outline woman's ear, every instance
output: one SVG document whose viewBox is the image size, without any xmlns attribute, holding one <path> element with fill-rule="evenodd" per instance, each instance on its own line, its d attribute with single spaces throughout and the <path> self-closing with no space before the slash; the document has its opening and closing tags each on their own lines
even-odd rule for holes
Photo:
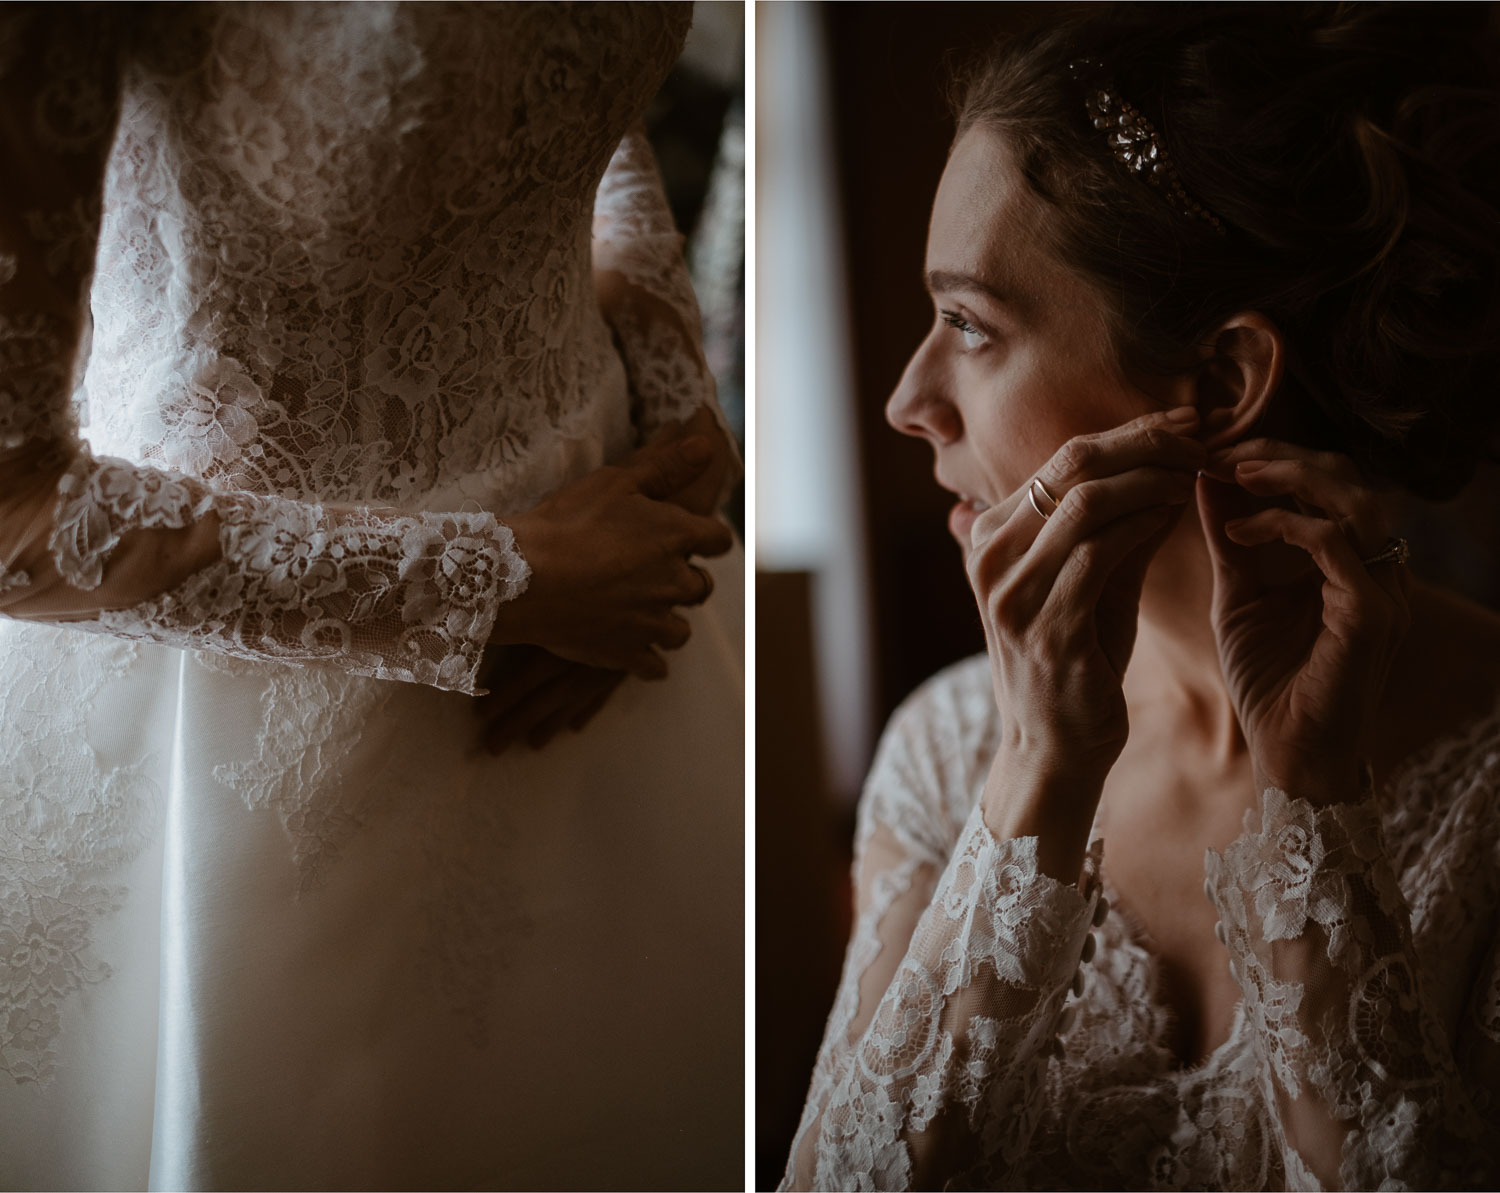
<svg viewBox="0 0 1500 1193">
<path fill-rule="evenodd" d="M 1216 330 L 1195 376 L 1195 401 L 1206 431 L 1204 442 L 1210 448 L 1224 447 L 1246 438 L 1263 419 L 1282 381 L 1285 350 L 1281 333 L 1270 320 L 1256 311 L 1238 313 Z"/>
</svg>

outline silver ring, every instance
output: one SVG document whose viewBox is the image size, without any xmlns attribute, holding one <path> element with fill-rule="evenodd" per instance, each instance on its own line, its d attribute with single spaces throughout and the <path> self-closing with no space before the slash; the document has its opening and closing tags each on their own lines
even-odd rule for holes
<svg viewBox="0 0 1500 1193">
<path fill-rule="evenodd" d="M 1058 501 L 1047 489 L 1039 476 L 1032 481 L 1028 491 L 1028 498 L 1033 508 L 1044 521 L 1050 518 L 1052 512 L 1055 512 L 1059 505 Z M 1038 491 L 1050 505 L 1051 511 L 1043 509 L 1037 498 Z"/>
<path fill-rule="evenodd" d="M 1376 554 L 1367 559 L 1361 561 L 1364 566 L 1368 567 L 1379 564 L 1393 563 L 1399 565 L 1404 565 L 1408 563 L 1410 552 L 1409 543 L 1405 538 L 1393 537 L 1388 540 Z"/>
</svg>

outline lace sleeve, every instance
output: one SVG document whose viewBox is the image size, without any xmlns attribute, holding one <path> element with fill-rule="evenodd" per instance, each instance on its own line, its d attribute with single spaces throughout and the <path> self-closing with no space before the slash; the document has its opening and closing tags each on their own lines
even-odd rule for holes
<svg viewBox="0 0 1500 1193">
<path fill-rule="evenodd" d="M 714 380 L 701 351 L 702 334 L 698 306 L 682 250 L 683 239 L 674 224 L 651 149 L 643 131 L 636 129 L 624 136 L 603 177 L 595 200 L 593 257 L 602 310 L 615 335 L 638 407 L 634 421 L 644 436 L 665 425 L 685 420 L 701 407 L 708 406 L 730 444 L 735 440 L 717 403 Z"/>
<path fill-rule="evenodd" d="M 1206 859 L 1208 882 L 1255 1038 L 1267 1102 L 1280 1133 L 1288 1181 L 1296 1188 L 1492 1188 L 1500 1173 L 1473 1095 L 1473 1082 L 1496 1080 L 1456 1061 L 1452 1035 L 1424 992 L 1423 971 L 1413 952 L 1408 909 L 1388 858 L 1374 801 L 1316 807 L 1271 788 L 1263 794 L 1261 825 L 1247 815 L 1246 832 L 1221 855 L 1210 851 Z M 1494 1063 L 1494 952 L 1490 952 L 1489 994 L 1477 990 L 1470 1017 L 1488 1036 L 1488 1064 Z"/>
<path fill-rule="evenodd" d="M 909 748 L 899 725 L 892 725 L 866 787 L 856 865 L 857 917 L 843 972 L 782 1188 L 882 1189 L 937 1188 L 953 1182 L 987 1188 L 1016 1170 L 1041 1114 L 1041 1079 L 1071 1012 L 1064 1005 L 1092 939 L 1087 935 L 1099 896 L 1094 883 L 1086 896 L 1037 872 L 1035 838 L 996 840 L 975 806 L 946 860 L 926 810 L 939 807 L 940 795 L 917 787 L 933 770 Z M 919 808 L 917 818 L 887 814 L 901 806 Z"/>
<path fill-rule="evenodd" d="M 106 160 L 118 115 L 118 21 L 106 6 L 76 20 L 69 10 L 17 5 L 0 17 L 0 155 L 7 181 L 0 193 L 0 612 L 178 646 L 211 649 L 257 659 L 324 660 L 359 673 L 472 692 L 480 655 L 500 602 L 522 591 L 528 572 L 509 531 L 488 514 L 443 514 L 315 505 L 241 492 L 220 492 L 200 479 L 92 455 L 79 436 L 70 398 L 87 356 L 88 298 Z"/>
</svg>

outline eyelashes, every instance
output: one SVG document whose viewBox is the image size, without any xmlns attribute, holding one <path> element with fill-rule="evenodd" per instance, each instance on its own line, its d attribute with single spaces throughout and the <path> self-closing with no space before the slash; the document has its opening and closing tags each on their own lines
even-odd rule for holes
<svg viewBox="0 0 1500 1193">
<path fill-rule="evenodd" d="M 959 332 L 965 348 L 970 349 L 978 348 L 987 341 L 988 336 L 957 312 L 942 309 L 940 313 L 942 321 Z"/>
</svg>

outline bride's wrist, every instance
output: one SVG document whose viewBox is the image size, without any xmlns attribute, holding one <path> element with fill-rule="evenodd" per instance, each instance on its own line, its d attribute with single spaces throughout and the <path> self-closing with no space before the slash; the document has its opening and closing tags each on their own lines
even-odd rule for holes
<svg viewBox="0 0 1500 1193">
<path fill-rule="evenodd" d="M 1360 800 L 1369 787 L 1368 768 L 1363 758 L 1350 750 L 1288 752 L 1251 749 L 1252 770 L 1258 794 L 1273 787 L 1289 795 L 1319 806 Z"/>
<path fill-rule="evenodd" d="M 1088 844 L 1088 837 L 1107 773 L 1100 773 L 1094 768 L 1073 768 L 1058 760 L 1002 749 L 991 764 L 982 797 L 982 812 L 987 827 L 1000 840 L 1031 836 L 1038 838 L 1038 869 L 1061 882 L 1076 882 Z"/>
</svg>

